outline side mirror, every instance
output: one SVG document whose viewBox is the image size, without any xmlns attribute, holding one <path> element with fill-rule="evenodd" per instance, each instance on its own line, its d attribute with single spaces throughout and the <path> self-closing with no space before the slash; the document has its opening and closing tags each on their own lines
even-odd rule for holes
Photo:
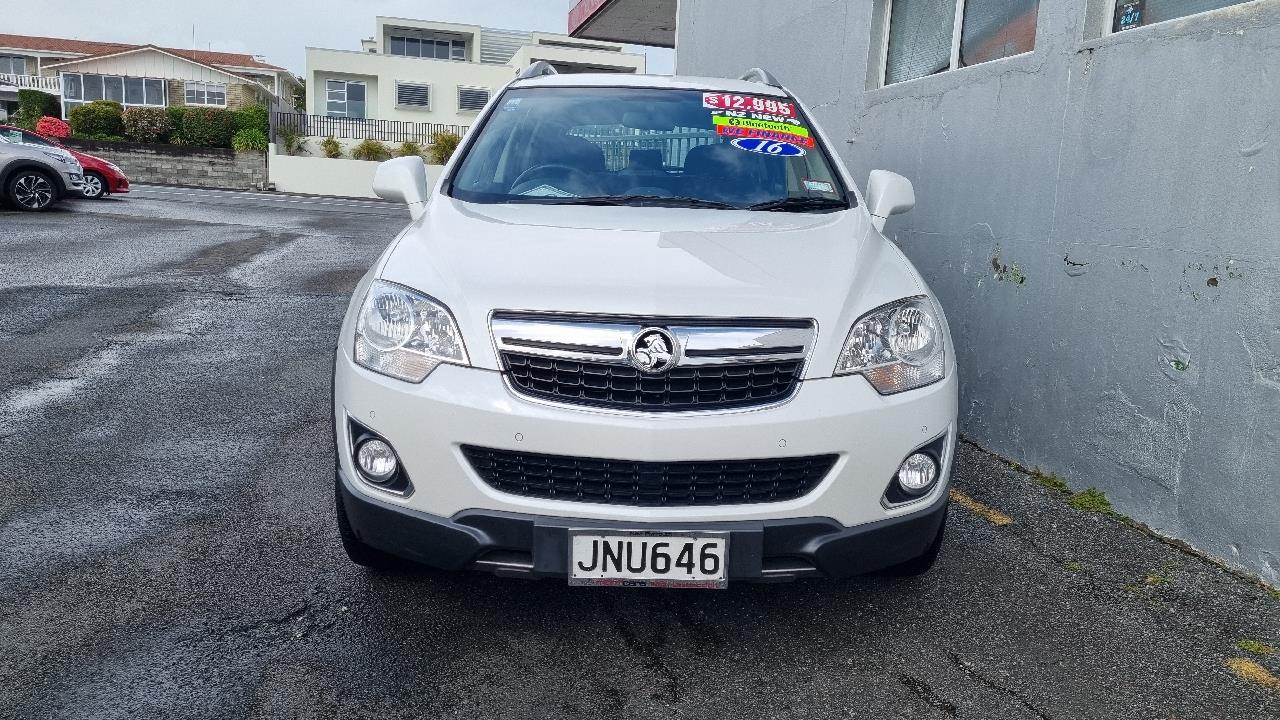
<svg viewBox="0 0 1280 720">
<path fill-rule="evenodd" d="M 380 198 L 392 201 L 407 203 L 412 217 L 416 219 L 424 213 L 429 193 L 425 164 L 421 158 L 410 156 L 384 161 L 377 166 L 373 182 L 373 191 Z"/>
<path fill-rule="evenodd" d="M 913 208 L 915 203 L 913 184 L 906 178 L 889 170 L 871 170 L 867 186 L 866 199 L 873 223 L 878 231 L 882 231 L 889 215 L 904 213 Z"/>
</svg>

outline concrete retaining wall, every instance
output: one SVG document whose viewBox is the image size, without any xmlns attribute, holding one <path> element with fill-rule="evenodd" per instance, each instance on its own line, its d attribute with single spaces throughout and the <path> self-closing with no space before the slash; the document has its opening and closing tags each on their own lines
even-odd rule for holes
<svg viewBox="0 0 1280 720">
<path fill-rule="evenodd" d="M 912 212 L 890 220 L 887 231 L 921 270 L 946 309 L 956 340 L 962 384 L 962 432 L 1007 457 L 1060 474 L 1077 490 L 1092 484 L 1105 491 L 1120 511 L 1275 583 L 1280 579 L 1280 229 L 1279 3 L 1262 0 L 1098 38 L 1108 4 L 1100 0 L 1040 0 L 1035 52 L 883 87 L 876 80 L 884 1 L 796 0 L 784 9 L 762 0 L 702 0 L 679 3 L 678 72 L 736 78 L 749 67 L 766 67 L 806 101 L 862 181 L 873 167 L 897 171 L 914 180 L 918 203 Z"/>
<path fill-rule="evenodd" d="M 229 149 L 126 143 L 113 143 L 79 140 L 67 140 L 63 143 L 74 149 L 102 158 L 118 165 L 133 182 L 141 183 L 236 189 L 247 189 L 260 186 L 267 181 L 266 155 L 259 153 L 238 153 Z"/>
<path fill-rule="evenodd" d="M 270 151 L 270 180 L 278 191 L 285 192 L 331 196 L 369 198 L 376 197 L 372 191 L 372 184 L 377 162 L 346 159 L 332 159 L 320 157 L 278 155 L 274 143 Z M 443 166 L 427 165 L 428 180 L 431 184 L 438 180 Z"/>
</svg>

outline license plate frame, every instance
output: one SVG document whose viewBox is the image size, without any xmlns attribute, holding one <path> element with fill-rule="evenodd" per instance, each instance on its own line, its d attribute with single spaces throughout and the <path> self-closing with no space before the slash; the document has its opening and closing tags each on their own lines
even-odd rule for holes
<svg viewBox="0 0 1280 720">
<path fill-rule="evenodd" d="M 572 586 L 725 589 L 728 585 L 729 532 L 686 530 L 622 530 L 595 528 L 573 528 L 568 531 L 567 566 L 568 584 Z M 614 558 L 611 554 L 605 557 L 603 545 L 598 546 L 594 558 L 578 556 L 577 549 L 592 541 L 621 541 L 617 549 L 619 562 L 604 570 L 597 569 Z M 652 543 L 681 543 L 671 558 L 668 572 L 656 572 L 651 566 L 655 549 Z M 713 573 L 704 573 L 699 559 L 704 547 L 716 548 L 713 552 L 718 559 L 718 571 Z M 631 543 L 641 543 L 644 571 L 637 573 L 626 569 L 634 556 L 628 557 L 625 553 L 636 546 Z M 688 544 L 697 573 L 690 573 L 682 566 L 677 570 L 677 562 Z M 595 559 L 590 569 L 584 571 L 577 563 Z"/>
</svg>

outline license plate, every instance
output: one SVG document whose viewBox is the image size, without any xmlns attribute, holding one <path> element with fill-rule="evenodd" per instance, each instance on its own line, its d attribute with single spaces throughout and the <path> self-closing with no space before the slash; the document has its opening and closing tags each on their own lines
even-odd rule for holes
<svg viewBox="0 0 1280 720">
<path fill-rule="evenodd" d="M 726 564 L 728 540 L 728 533 L 692 532 L 663 532 L 657 531 L 629 532 L 570 529 L 569 585 L 680 588 L 725 588 L 727 584 Z"/>
</svg>

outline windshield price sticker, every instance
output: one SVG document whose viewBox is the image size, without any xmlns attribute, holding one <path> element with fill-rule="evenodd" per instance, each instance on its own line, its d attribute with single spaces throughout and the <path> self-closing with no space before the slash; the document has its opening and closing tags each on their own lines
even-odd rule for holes
<svg viewBox="0 0 1280 720">
<path fill-rule="evenodd" d="M 793 103 L 772 98 L 715 93 L 703 93 L 703 106 L 709 109 L 751 111 L 792 118 L 796 117 L 796 111 Z"/>
<path fill-rule="evenodd" d="M 745 127 L 724 125 L 717 125 L 716 130 L 719 135 L 732 138 L 755 138 L 792 144 L 809 148 L 815 147 L 815 143 L 812 138 L 785 132 Z"/>
<path fill-rule="evenodd" d="M 796 124 L 788 122 L 780 122 L 728 116 L 712 116 L 712 122 L 717 128 L 721 126 L 737 127 L 771 131 L 807 138 L 810 134 L 808 129 Z"/>
<path fill-rule="evenodd" d="M 806 151 L 797 145 L 787 142 L 774 141 L 757 138 L 738 138 L 731 141 L 732 146 L 740 149 L 759 154 L 777 157 L 797 157 L 805 155 Z"/>
</svg>

